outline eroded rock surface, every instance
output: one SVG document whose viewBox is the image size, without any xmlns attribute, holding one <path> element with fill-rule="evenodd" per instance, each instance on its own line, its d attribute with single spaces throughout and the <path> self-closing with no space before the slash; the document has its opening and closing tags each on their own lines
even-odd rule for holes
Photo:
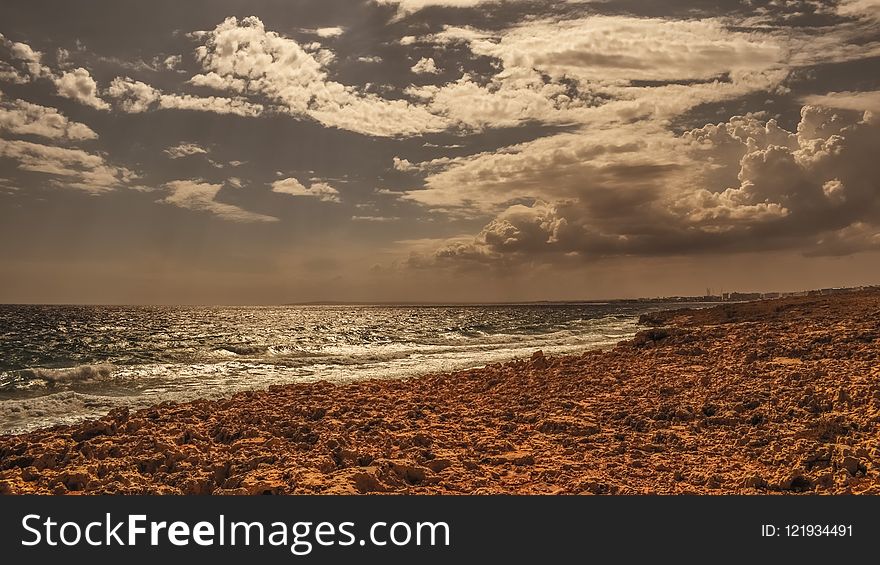
<svg viewBox="0 0 880 565">
<path fill-rule="evenodd" d="M 880 292 L 862 292 L 844 295 L 724 305 L 701 311 L 682 310 L 650 317 L 650 328 L 610 351 L 555 358 L 536 353 L 531 359 L 449 374 L 341 385 L 321 383 L 273 387 L 266 391 L 241 393 L 226 400 L 160 405 L 133 413 L 119 409 L 97 421 L 0 438 L 0 493 L 98 494 L 103 493 L 255 494 L 322 493 L 573 493 L 596 494 L 681 493 L 880 493 Z"/>
</svg>

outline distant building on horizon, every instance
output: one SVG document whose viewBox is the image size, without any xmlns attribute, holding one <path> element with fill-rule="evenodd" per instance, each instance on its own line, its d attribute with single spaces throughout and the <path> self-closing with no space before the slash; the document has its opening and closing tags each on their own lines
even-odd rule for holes
<svg viewBox="0 0 880 565">
<path fill-rule="evenodd" d="M 759 300 L 762 298 L 762 294 L 757 292 L 749 293 L 733 292 L 729 292 L 722 295 L 722 300 L 727 301 L 742 301 Z"/>
</svg>

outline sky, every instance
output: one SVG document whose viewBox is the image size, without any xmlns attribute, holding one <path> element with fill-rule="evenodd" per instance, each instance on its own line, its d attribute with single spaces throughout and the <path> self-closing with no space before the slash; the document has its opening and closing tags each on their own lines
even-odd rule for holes
<svg viewBox="0 0 880 565">
<path fill-rule="evenodd" d="M 276 0 L 125 3 L 105 0 L 57 2 L 34 0 L 0 5 L 0 302 L 268 304 L 316 301 L 384 301 L 457 302 L 603 299 L 743 291 L 795 290 L 880 283 L 880 0 L 733 0 L 646 2 L 631 0 Z"/>
</svg>

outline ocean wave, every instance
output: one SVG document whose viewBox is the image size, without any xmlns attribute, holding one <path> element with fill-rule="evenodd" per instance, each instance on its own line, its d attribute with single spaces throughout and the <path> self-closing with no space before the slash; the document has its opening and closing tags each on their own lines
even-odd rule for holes
<svg viewBox="0 0 880 565">
<path fill-rule="evenodd" d="M 42 426 L 74 423 L 90 417 L 97 417 L 104 414 L 114 407 L 120 404 L 121 399 L 89 395 L 71 391 L 64 391 L 42 396 L 20 399 L 0 400 L 0 432 L 6 433 L 24 431 Z"/>
<path fill-rule="evenodd" d="M 232 344 L 228 345 L 224 345 L 216 348 L 213 350 L 221 353 L 225 352 L 231 354 L 243 356 L 253 356 L 265 354 L 269 351 L 269 347 L 262 345 L 236 344 Z"/>
<path fill-rule="evenodd" d="M 65 368 L 29 368 L 20 370 L 16 372 L 20 380 L 28 381 L 33 380 L 43 381 L 50 385 L 81 381 L 103 380 L 111 377 L 114 369 L 113 365 L 109 364 L 88 364 Z"/>
<path fill-rule="evenodd" d="M 0 433 L 15 433 L 55 424 L 68 424 L 102 415 L 116 406 L 143 407 L 167 400 L 182 402 L 199 398 L 215 398 L 229 395 L 241 390 L 263 389 L 267 386 L 319 380 L 349 382 L 367 378 L 398 378 L 430 373 L 453 371 L 527 356 L 539 345 L 532 340 L 503 346 L 484 344 L 479 348 L 465 346 L 414 348 L 398 344 L 373 348 L 341 347 L 332 354 L 293 358 L 232 358 L 204 363 L 148 364 L 116 367 L 112 378 L 74 390 L 74 385 L 59 389 L 62 384 L 46 386 L 46 380 L 30 381 L 41 383 L 36 390 L 16 387 L 12 395 L 0 400 Z M 617 342 L 598 335 L 591 341 L 565 339 L 539 346 L 550 356 L 581 350 L 586 346 L 605 347 Z M 73 378 L 88 379 L 88 375 L 108 374 L 89 365 L 93 369 L 75 368 L 64 370 L 36 371 L 45 378 Z"/>
<path fill-rule="evenodd" d="M 348 382 L 369 378 L 397 378 L 469 368 L 529 356 L 538 348 L 551 356 L 611 345 L 635 332 L 637 317 L 628 309 L 578 305 L 563 307 L 412 307 L 350 308 L 332 307 L 224 308 L 90 309 L 72 311 L 62 308 L 12 310 L 5 318 L 0 307 L 0 399 L 0 432 L 76 421 L 98 415 L 116 406 L 141 407 L 167 400 L 179 401 L 226 396 L 235 392 L 291 383 L 317 381 Z M 30 324 L 21 324 L 22 315 L 30 316 Z"/>
</svg>

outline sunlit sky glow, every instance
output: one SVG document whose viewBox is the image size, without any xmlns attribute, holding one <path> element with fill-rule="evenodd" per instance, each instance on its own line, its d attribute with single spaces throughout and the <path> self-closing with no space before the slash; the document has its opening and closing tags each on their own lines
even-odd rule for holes
<svg viewBox="0 0 880 565">
<path fill-rule="evenodd" d="M 321 300 L 394 301 L 485 301 L 583 299 L 701 293 L 705 290 L 785 290 L 880 283 L 880 0 L 750 0 L 713 2 L 408 0 L 207 1 L 132 3 L 101 1 L 6 3 L 0 9 L 0 302 L 269 303 Z"/>
</svg>

